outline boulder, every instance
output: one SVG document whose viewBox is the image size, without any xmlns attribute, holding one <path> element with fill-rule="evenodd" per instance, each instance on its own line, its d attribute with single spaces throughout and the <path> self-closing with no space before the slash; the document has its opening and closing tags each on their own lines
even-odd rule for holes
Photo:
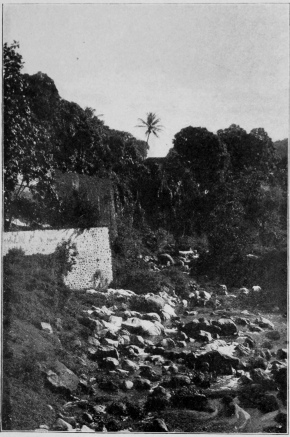
<svg viewBox="0 0 290 437">
<path fill-rule="evenodd" d="M 57 431 L 73 431 L 73 427 L 68 423 L 61 418 L 58 418 L 55 423 L 53 427 L 54 430 Z"/>
<path fill-rule="evenodd" d="M 256 318 L 255 323 L 256 323 L 262 328 L 264 328 L 274 330 L 274 324 L 272 322 L 265 318 L 261 317 L 257 319 Z"/>
<path fill-rule="evenodd" d="M 177 317 L 174 309 L 172 306 L 166 303 L 163 308 L 162 312 L 165 313 L 169 314 L 171 318 L 172 317 Z"/>
<path fill-rule="evenodd" d="M 92 330 L 93 330 L 97 333 L 99 332 L 97 331 L 104 329 L 104 325 L 103 324 L 100 320 L 96 320 L 91 317 L 87 316 L 81 316 L 77 318 L 79 322 L 80 323 Z"/>
<path fill-rule="evenodd" d="M 69 369 L 65 365 L 58 361 L 55 361 L 51 369 L 46 372 L 47 376 L 47 380 L 52 387 L 57 390 L 68 392 L 73 392 L 77 389 L 79 382 L 79 378 Z"/>
<path fill-rule="evenodd" d="M 185 375 L 174 375 L 176 376 L 172 376 L 170 380 L 163 383 L 162 384 L 172 388 L 176 388 L 185 386 L 189 386 L 191 383 L 191 381 L 189 377 Z"/>
<path fill-rule="evenodd" d="M 249 361 L 249 364 L 252 369 L 256 369 L 259 368 L 265 370 L 267 369 L 268 364 L 266 359 L 260 356 L 256 357 L 252 357 Z"/>
<path fill-rule="evenodd" d="M 262 343 L 261 347 L 267 349 L 271 349 L 273 348 L 273 344 L 269 341 L 266 340 L 266 341 Z"/>
<path fill-rule="evenodd" d="M 176 345 L 176 343 L 170 338 L 164 338 L 160 343 L 159 345 L 162 347 L 164 347 L 166 349 L 170 349 L 175 347 Z"/>
<path fill-rule="evenodd" d="M 136 318 L 129 318 L 129 319 L 122 323 L 122 326 L 130 332 L 142 335 L 153 336 L 160 335 L 164 332 L 164 328 L 162 324 L 158 322 L 152 322 L 147 320 L 143 320 Z"/>
<path fill-rule="evenodd" d="M 212 324 L 215 324 L 221 328 L 221 332 L 220 335 L 225 336 L 229 336 L 236 335 L 238 334 L 238 330 L 236 324 L 231 319 L 227 318 L 220 318 L 217 322 L 213 321 Z"/>
<path fill-rule="evenodd" d="M 161 253 L 163 254 L 159 254 L 158 257 L 159 261 L 164 265 L 174 265 L 175 263 L 173 259 L 170 255 L 166 253 Z"/>
<path fill-rule="evenodd" d="M 109 287 L 106 294 L 112 296 L 116 297 L 117 298 L 124 298 L 126 299 L 131 298 L 131 297 L 136 295 L 133 291 L 121 289 L 110 289 Z"/>
<path fill-rule="evenodd" d="M 217 289 L 217 294 L 222 295 L 226 295 L 228 294 L 227 287 L 226 285 L 219 285 Z"/>
<path fill-rule="evenodd" d="M 153 313 L 148 313 L 141 315 L 143 316 L 139 318 L 142 318 L 143 320 L 156 321 L 157 321 L 161 323 L 161 319 L 159 314 L 152 312 Z"/>
<path fill-rule="evenodd" d="M 138 370 L 139 368 L 138 364 L 128 359 L 125 359 L 122 364 L 122 368 L 130 372 L 133 372 Z"/>
<path fill-rule="evenodd" d="M 278 360 L 283 359 L 281 360 L 287 359 L 287 349 L 283 348 L 285 349 L 280 348 L 279 350 L 278 348 L 276 355 Z"/>
<path fill-rule="evenodd" d="M 134 385 L 132 381 L 130 380 L 124 380 L 123 382 L 122 380 L 121 387 L 122 389 L 126 391 L 130 390 L 132 389 Z"/>
<path fill-rule="evenodd" d="M 147 425 L 145 431 L 148 432 L 159 432 L 163 433 L 165 432 L 169 432 L 166 424 L 163 419 L 155 418 L 152 422 Z"/>
<path fill-rule="evenodd" d="M 53 334 L 53 330 L 50 324 L 51 323 L 41 322 L 41 326 L 42 330 L 50 334 Z"/>
<path fill-rule="evenodd" d="M 98 340 L 94 337 L 89 336 L 88 339 L 88 343 L 93 346 L 96 347 L 96 348 L 100 346 L 100 344 L 99 340 Z"/>
<path fill-rule="evenodd" d="M 103 337 L 102 344 L 108 346 L 112 346 L 116 348 L 118 347 L 119 343 L 118 341 L 110 339 L 105 337 L 104 339 Z"/>
<path fill-rule="evenodd" d="M 210 333 L 206 331 L 201 330 L 194 334 L 193 338 L 198 341 L 201 342 L 209 342 L 213 340 L 211 335 Z"/>
<path fill-rule="evenodd" d="M 145 344 L 145 342 L 142 336 L 134 334 L 131 334 L 130 337 L 130 344 L 135 345 L 139 347 L 144 348 Z"/>
<path fill-rule="evenodd" d="M 273 394 L 266 393 L 260 398 L 258 408 L 264 413 L 268 413 L 273 411 L 277 411 L 279 408 L 279 404 L 275 395 Z"/>
<path fill-rule="evenodd" d="M 118 351 L 115 347 L 111 346 L 101 346 L 96 350 L 95 357 L 95 358 L 100 359 L 101 359 L 109 357 L 119 359 L 119 355 Z"/>
<path fill-rule="evenodd" d="M 216 372 L 217 374 L 228 375 L 233 375 L 233 369 L 237 369 L 240 364 L 240 360 L 236 357 L 221 352 L 217 350 L 213 350 L 200 355 L 196 359 L 196 369 L 201 371 L 204 367 L 204 363 L 208 363 L 210 372 Z"/>
<path fill-rule="evenodd" d="M 271 379 L 271 374 L 268 373 L 264 370 L 260 368 L 255 368 L 250 371 L 250 376 L 252 381 L 256 384 L 258 384 L 263 387 L 264 390 L 274 390 L 276 386 L 276 385 L 272 378 Z"/>
<path fill-rule="evenodd" d="M 245 326 L 249 324 L 250 323 L 248 319 L 240 317 L 236 317 L 235 319 L 235 323 L 238 325 Z"/>
<path fill-rule="evenodd" d="M 108 357 L 102 360 L 100 364 L 100 367 L 104 368 L 108 370 L 116 370 L 119 364 L 119 362 L 116 358 Z"/>
<path fill-rule="evenodd" d="M 274 330 L 271 331 L 267 332 L 266 332 L 265 336 L 271 340 L 279 340 L 280 338 L 280 333 L 278 331 Z"/>
<path fill-rule="evenodd" d="M 172 397 L 171 400 L 172 405 L 177 408 L 183 408 L 191 410 L 203 411 L 204 409 L 208 407 L 208 402 L 207 397 L 203 394 L 201 394 L 196 391 L 186 387 L 177 390 Z"/>
<path fill-rule="evenodd" d="M 134 382 L 134 387 L 138 390 L 147 390 L 151 389 L 151 383 L 148 379 L 140 378 L 141 379 L 136 379 Z"/>
<path fill-rule="evenodd" d="M 146 312 L 159 312 L 163 309 L 166 302 L 165 301 L 161 296 L 152 294 L 148 294 L 146 295 L 141 297 L 143 302 L 143 311 Z"/>
</svg>

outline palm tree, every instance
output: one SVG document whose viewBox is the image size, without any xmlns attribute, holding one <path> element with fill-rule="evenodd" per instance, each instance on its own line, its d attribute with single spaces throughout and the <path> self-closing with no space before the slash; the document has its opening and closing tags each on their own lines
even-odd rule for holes
<svg viewBox="0 0 290 437">
<path fill-rule="evenodd" d="M 142 127 L 142 128 L 146 127 L 147 131 L 146 129 L 145 135 L 147 135 L 147 139 L 146 140 L 148 146 L 148 144 L 149 138 L 152 132 L 157 138 L 158 136 L 157 132 L 163 131 L 162 130 L 163 125 L 157 124 L 161 121 L 160 120 L 155 113 L 149 112 L 147 115 L 146 121 L 140 118 L 137 119 L 142 123 L 141 125 L 137 125 L 137 127 Z"/>
</svg>

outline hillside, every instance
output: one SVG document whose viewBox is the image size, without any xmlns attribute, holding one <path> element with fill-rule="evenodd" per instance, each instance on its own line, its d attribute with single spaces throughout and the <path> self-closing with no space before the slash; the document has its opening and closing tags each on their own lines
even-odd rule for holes
<svg viewBox="0 0 290 437">
<path fill-rule="evenodd" d="M 17 43 L 4 46 L 4 206 L 5 232 L 21 230 L 109 227 L 113 263 L 113 281 L 105 287 L 96 285 L 94 289 L 70 291 L 62 280 L 70 266 L 67 256 L 59 257 L 59 250 L 50 255 L 26 255 L 17 248 L 10 251 L 3 259 L 4 342 L 3 361 L 3 430 L 178 432 L 252 432 L 285 433 L 287 426 L 287 222 L 288 166 L 286 155 L 288 139 L 274 143 L 262 126 L 248 132 L 235 124 L 214 134 L 203 127 L 186 126 L 174 135 L 169 153 L 165 158 L 147 158 L 149 142 L 139 140 L 129 133 L 106 126 L 92 108 L 84 108 L 61 97 L 53 80 L 44 73 L 32 75 L 22 74 L 23 61 Z M 153 113 L 148 113 L 147 121 L 158 133 L 160 119 Z"/>
</svg>

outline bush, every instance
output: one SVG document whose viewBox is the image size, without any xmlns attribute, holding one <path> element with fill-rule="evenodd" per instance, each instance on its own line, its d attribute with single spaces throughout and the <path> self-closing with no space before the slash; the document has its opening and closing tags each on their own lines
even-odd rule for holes
<svg viewBox="0 0 290 437">
<path fill-rule="evenodd" d="M 137 294 L 141 295 L 143 294 L 152 293 L 156 294 L 162 290 L 163 286 L 170 286 L 170 283 L 163 274 L 159 272 L 155 272 L 147 270 L 137 269 L 127 273 L 122 284 L 121 283 L 122 288 L 126 288 L 133 291 Z"/>
</svg>

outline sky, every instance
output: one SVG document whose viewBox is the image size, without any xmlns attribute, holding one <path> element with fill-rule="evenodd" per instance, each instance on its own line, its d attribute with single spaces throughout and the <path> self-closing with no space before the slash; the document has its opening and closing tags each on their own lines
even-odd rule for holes
<svg viewBox="0 0 290 437">
<path fill-rule="evenodd" d="M 41 71 L 53 79 L 61 97 L 77 103 L 84 108 L 88 106 L 96 110 L 96 115 L 101 114 L 105 124 L 112 128 L 130 132 L 139 139 L 145 139 L 145 130 L 136 127 L 139 118 L 146 118 L 146 113 L 153 112 L 160 117 L 163 129 L 158 138 L 149 137 L 149 156 L 165 156 L 171 147 L 174 135 L 186 126 L 205 127 L 212 133 L 236 123 L 248 131 L 257 127 L 263 127 L 274 141 L 288 137 L 289 119 L 289 5 L 285 4 L 72 4 L 5 4 L 3 16 L 3 41 L 10 43 L 14 40 L 19 41 L 21 54 L 25 63 L 24 73 L 34 74 Z"/>
</svg>

